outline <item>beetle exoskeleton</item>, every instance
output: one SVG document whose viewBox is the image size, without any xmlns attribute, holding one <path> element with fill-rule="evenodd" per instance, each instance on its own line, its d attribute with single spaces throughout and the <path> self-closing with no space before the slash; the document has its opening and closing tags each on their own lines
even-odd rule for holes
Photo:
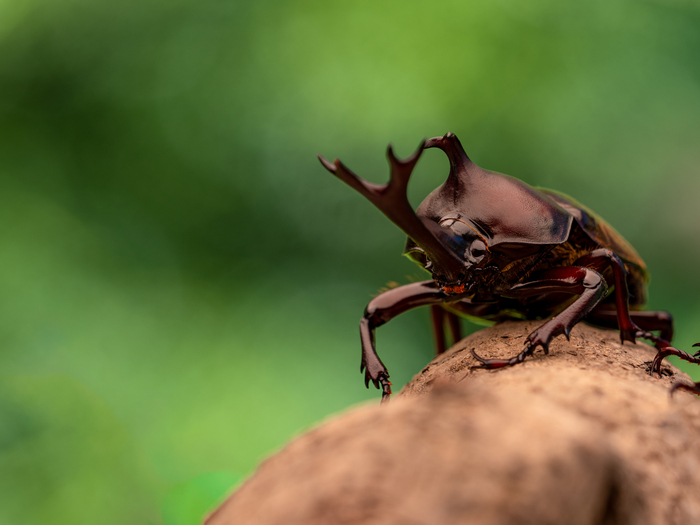
<svg viewBox="0 0 700 525">
<path fill-rule="evenodd" d="M 659 352 L 650 367 L 650 373 L 659 373 L 663 358 L 671 354 L 694 363 L 700 363 L 700 352 L 694 356 L 670 346 L 673 333 L 673 319 L 667 312 L 642 310 L 646 301 L 648 277 L 646 265 L 632 246 L 615 230 L 595 213 L 570 197 L 555 191 L 532 187 L 513 177 L 482 169 L 471 161 L 455 135 L 449 133 L 422 142 L 412 156 L 404 160 L 397 159 L 390 144 L 387 153 L 391 170 L 390 181 L 382 186 L 359 178 L 337 159 L 332 163 L 318 155 L 323 166 L 367 198 L 408 236 L 404 253 L 431 274 L 431 279 L 388 290 L 370 301 L 360 322 L 362 353 L 361 371 L 365 372 L 365 383 L 382 389 L 382 399 L 387 400 L 392 392 L 388 371 L 377 354 L 374 342 L 374 330 L 402 312 L 430 304 L 438 354 L 445 350 L 444 324 L 446 319 L 455 340 L 459 339 L 458 315 L 496 321 L 511 319 L 548 319 L 525 339 L 525 347 L 517 356 L 507 359 L 483 359 L 472 351 L 479 364 L 475 367 L 491 369 L 519 364 L 541 346 L 546 354 L 551 340 L 562 333 L 568 338 L 571 328 L 582 320 L 598 326 L 618 328 L 622 342 L 645 338 L 653 342 Z M 429 148 L 438 148 L 446 153 L 450 163 L 450 171 L 446 181 L 431 193 L 414 212 L 407 199 L 406 190 L 410 176 L 423 151 Z M 681 385 L 674 386 L 700 394 L 700 385 Z"/>
</svg>

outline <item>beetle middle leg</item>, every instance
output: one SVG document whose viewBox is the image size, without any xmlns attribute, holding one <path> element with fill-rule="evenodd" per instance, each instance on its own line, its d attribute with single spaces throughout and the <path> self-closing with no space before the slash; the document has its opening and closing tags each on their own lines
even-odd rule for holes
<svg viewBox="0 0 700 525">
<path fill-rule="evenodd" d="M 548 353 L 548 347 L 553 338 L 560 334 L 564 334 L 568 340 L 571 329 L 590 312 L 607 293 L 608 289 L 606 282 L 602 276 L 591 268 L 573 266 L 554 268 L 534 273 L 528 281 L 516 285 L 502 295 L 518 299 L 525 299 L 530 297 L 553 293 L 565 293 L 579 295 L 577 299 L 558 315 L 550 319 L 527 337 L 525 350 L 511 359 L 484 359 L 480 357 L 472 350 L 472 354 L 481 364 L 472 368 L 492 369 L 510 366 L 520 363 L 533 353 L 538 346 L 542 347 L 545 353 Z"/>
<path fill-rule="evenodd" d="M 430 308 L 432 326 L 433 330 L 436 353 L 437 356 L 445 352 L 448 346 L 445 335 L 446 335 L 445 324 L 449 327 L 450 334 L 452 338 L 452 345 L 461 340 L 461 327 L 459 317 L 453 313 L 446 310 L 440 305 L 432 305 Z"/>
<path fill-rule="evenodd" d="M 430 308 L 431 322 L 433 330 L 434 342 L 436 354 L 437 355 L 444 353 L 447 347 L 445 335 L 445 310 L 438 305 L 431 305 Z"/>
</svg>

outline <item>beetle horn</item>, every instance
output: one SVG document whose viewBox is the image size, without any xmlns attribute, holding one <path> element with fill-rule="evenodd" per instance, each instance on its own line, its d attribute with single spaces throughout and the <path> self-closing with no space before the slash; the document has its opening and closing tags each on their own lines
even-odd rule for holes
<svg viewBox="0 0 700 525">
<path fill-rule="evenodd" d="M 401 229 L 417 244 L 423 249 L 447 282 L 459 282 L 464 276 L 464 264 L 460 258 L 439 239 L 432 230 L 441 228 L 436 224 L 429 221 L 424 222 L 416 215 L 407 198 L 407 187 L 410 176 L 427 143 L 423 140 L 416 151 L 408 158 L 404 160 L 397 159 L 390 144 L 386 150 L 391 169 L 389 183 L 380 185 L 372 183 L 357 176 L 337 159 L 332 163 L 320 155 L 319 159 L 325 168 L 364 196 Z"/>
<path fill-rule="evenodd" d="M 455 167 L 471 163 L 471 161 L 464 150 L 459 140 L 455 134 L 451 132 L 447 132 L 444 136 L 432 138 L 424 142 L 424 147 L 425 149 L 437 147 L 446 153 L 450 161 L 451 166 Z"/>
<path fill-rule="evenodd" d="M 454 133 L 448 131 L 444 136 L 431 138 L 425 142 L 424 149 L 433 148 L 438 148 L 445 152 L 448 157 L 450 164 L 450 173 L 447 181 L 458 185 L 463 184 L 468 177 L 465 176 L 468 169 L 473 163 L 469 158 L 463 148 L 462 144 Z"/>
</svg>

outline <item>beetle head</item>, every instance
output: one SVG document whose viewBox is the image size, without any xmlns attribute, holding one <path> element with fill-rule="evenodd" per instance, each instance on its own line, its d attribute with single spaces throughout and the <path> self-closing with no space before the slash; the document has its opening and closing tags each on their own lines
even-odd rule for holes
<svg viewBox="0 0 700 525">
<path fill-rule="evenodd" d="M 489 264 L 491 257 L 488 232 L 478 223 L 465 216 L 465 211 L 460 205 L 460 198 L 469 191 L 470 171 L 479 170 L 466 155 L 457 137 L 452 133 L 448 133 L 444 136 L 429 139 L 424 146 L 426 149 L 436 147 L 442 149 L 447 155 L 450 162 L 450 174 L 446 182 L 428 196 L 418 209 L 416 213 L 440 242 L 444 246 L 459 257 L 463 263 L 463 271 L 458 281 L 447 278 L 439 262 L 431 260 L 424 250 L 409 238 L 404 254 L 431 272 L 433 278 L 446 293 L 464 293 L 474 289 L 483 279 L 497 268 Z"/>
<path fill-rule="evenodd" d="M 446 275 L 438 261 L 432 261 L 422 248 L 415 243 L 409 237 L 404 254 L 431 272 L 433 278 L 442 288 L 446 293 L 462 293 L 469 292 L 490 273 L 497 268 L 489 264 L 491 260 L 491 254 L 486 237 L 471 225 L 458 217 L 454 216 L 441 218 L 431 230 L 444 246 L 459 256 L 463 262 L 463 271 L 457 281 L 449 279 Z"/>
</svg>

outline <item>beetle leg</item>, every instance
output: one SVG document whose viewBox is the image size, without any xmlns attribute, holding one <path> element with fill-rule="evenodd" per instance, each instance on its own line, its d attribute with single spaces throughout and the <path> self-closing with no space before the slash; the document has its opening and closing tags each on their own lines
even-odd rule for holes
<svg viewBox="0 0 700 525">
<path fill-rule="evenodd" d="M 535 349 L 535 347 L 527 343 L 526 349 L 513 358 L 507 359 L 485 359 L 476 354 L 475 350 L 472 347 L 471 353 L 474 358 L 482 364 L 473 366 L 470 369 L 496 369 L 515 365 L 520 363 L 533 353 Z"/>
<path fill-rule="evenodd" d="M 461 340 L 462 336 L 460 318 L 452 312 L 447 311 L 446 314 L 448 325 L 452 338 L 452 344 L 455 344 Z"/>
<path fill-rule="evenodd" d="M 700 395 L 700 383 L 689 384 L 681 382 L 676 382 L 672 387 L 670 391 L 670 396 L 673 396 L 674 392 L 678 390 L 684 390 L 697 395 Z M 693 346 L 700 346 L 700 342 L 699 344 Z"/>
<path fill-rule="evenodd" d="M 650 374 L 656 373 L 661 375 L 661 365 L 664 358 L 673 355 L 691 363 L 700 364 L 700 350 L 693 355 L 673 347 L 670 342 L 673 336 L 673 318 L 669 313 L 662 311 L 630 311 L 630 316 L 635 324 L 642 328 L 635 333 L 636 338 L 643 338 L 652 342 L 657 349 L 657 353 L 650 365 L 649 370 Z M 592 324 L 605 327 L 613 328 L 617 327 L 617 313 L 599 306 L 593 310 L 586 320 Z M 700 383 L 696 383 L 694 387 L 683 383 L 678 383 L 672 388 L 672 392 L 678 389 L 684 389 L 690 391 L 693 387 L 700 394 Z M 650 331 L 660 331 L 660 336 L 655 335 Z M 693 346 L 700 346 L 699 343 Z"/>
<path fill-rule="evenodd" d="M 673 355 L 685 361 L 695 364 L 700 364 L 700 352 L 697 352 L 693 355 L 669 345 L 664 346 L 660 345 L 656 347 L 658 351 L 651 365 L 649 371 L 651 375 L 655 372 L 660 374 L 661 368 L 661 364 L 664 358 Z M 652 333 L 650 338 L 645 335 L 639 336 L 651 339 L 654 337 Z M 700 346 L 699 342 L 692 346 Z"/>
<path fill-rule="evenodd" d="M 498 308 L 497 303 L 479 303 L 471 304 L 468 298 L 445 294 L 434 281 L 430 280 L 406 285 L 391 289 L 375 297 L 367 306 L 363 317 L 360 322 L 360 330 L 362 350 L 361 372 L 365 372 L 365 384 L 368 388 L 370 380 L 376 388 L 382 388 L 382 402 L 388 400 L 391 393 L 391 385 L 388 371 L 377 354 L 375 348 L 375 329 L 402 313 L 417 307 L 459 301 L 459 310 L 475 316 L 481 316 L 491 313 Z"/>
<path fill-rule="evenodd" d="M 448 346 L 446 339 L 445 320 L 447 322 L 452 340 L 452 345 L 461 340 L 461 328 L 458 316 L 438 305 L 432 305 L 430 309 L 431 313 L 431 323 L 432 323 L 436 354 L 439 355 L 445 352 Z"/>
<path fill-rule="evenodd" d="M 660 331 L 660 338 L 668 343 L 672 340 L 674 332 L 673 319 L 669 313 L 664 311 L 633 311 L 629 312 L 632 322 L 646 332 L 656 331 Z M 591 324 L 607 328 L 618 329 L 618 316 L 617 311 L 613 308 L 607 308 L 613 305 L 598 305 L 587 317 L 585 321 Z"/>
<path fill-rule="evenodd" d="M 597 272 L 589 268 L 581 267 L 559 267 L 537 272 L 531 276 L 531 280 L 516 285 L 502 295 L 520 299 L 551 293 L 566 293 L 580 295 L 577 299 L 558 315 L 550 319 L 527 337 L 525 349 L 518 355 L 510 359 L 484 359 L 472 352 L 474 356 L 481 364 L 471 368 L 492 369 L 515 365 L 522 362 L 540 345 L 546 354 L 550 343 L 558 334 L 564 334 L 568 340 L 571 329 L 593 309 L 596 305 L 607 293 L 607 285 L 603 277 Z"/>
<path fill-rule="evenodd" d="M 648 371 L 651 376 L 656 372 L 657 374 L 661 375 L 661 364 L 664 358 L 670 355 L 676 355 L 687 360 L 691 360 L 693 358 L 687 353 L 672 347 L 670 341 L 661 337 L 655 335 L 648 331 L 641 330 L 637 332 L 636 336 L 640 338 L 644 338 L 652 342 L 657 350 L 657 353 L 649 367 Z"/>
<path fill-rule="evenodd" d="M 605 269 L 609 266 L 613 269 L 613 279 L 615 288 L 614 293 L 618 327 L 622 344 L 625 340 L 635 343 L 635 338 L 640 328 L 635 325 L 630 316 L 629 307 L 629 293 L 627 283 L 627 271 L 621 259 L 612 251 L 606 248 L 601 248 L 594 250 L 578 259 L 574 264 L 576 266 L 584 266 L 592 269 L 602 274 Z"/>
<path fill-rule="evenodd" d="M 362 351 L 361 372 L 365 372 L 365 384 L 368 388 L 370 380 L 377 389 L 382 388 L 382 402 L 388 400 L 391 393 L 391 385 L 388 371 L 377 354 L 375 348 L 375 329 L 400 314 L 416 307 L 444 302 L 448 297 L 437 285 L 433 280 L 401 286 L 387 291 L 374 298 L 367 306 L 363 317 L 360 322 L 360 328 Z"/>
<path fill-rule="evenodd" d="M 430 308 L 431 320 L 433 331 L 436 355 L 439 355 L 445 352 L 446 348 L 445 332 L 444 321 L 446 312 L 439 305 L 432 305 Z"/>
<path fill-rule="evenodd" d="M 612 267 L 615 290 L 615 307 L 618 327 L 622 344 L 626 340 L 635 343 L 637 338 L 642 338 L 652 341 L 658 352 L 651 364 L 649 372 L 653 374 L 655 372 L 660 374 L 662 359 L 669 355 L 675 355 L 685 360 L 700 364 L 700 360 L 680 350 L 671 347 L 670 343 L 673 333 L 673 321 L 671 316 L 664 312 L 636 312 L 634 316 L 642 327 L 638 326 L 633 320 L 633 316 L 629 310 L 629 293 L 627 285 L 627 271 L 621 259 L 613 252 L 606 248 L 600 248 L 591 252 L 580 258 L 574 264 L 582 265 L 602 272 L 608 266 Z M 654 335 L 648 330 L 661 330 L 661 337 Z"/>
</svg>

